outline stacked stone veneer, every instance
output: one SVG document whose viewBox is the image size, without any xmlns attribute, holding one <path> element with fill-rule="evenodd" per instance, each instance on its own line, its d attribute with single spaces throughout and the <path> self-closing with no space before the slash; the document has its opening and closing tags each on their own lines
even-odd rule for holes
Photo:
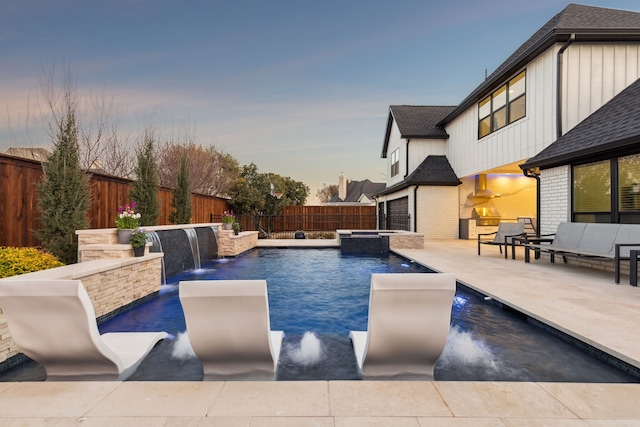
<svg viewBox="0 0 640 427">
<path fill-rule="evenodd" d="M 218 252 L 218 256 L 223 257 L 239 255 L 255 247 L 258 242 L 258 231 L 251 231 L 241 232 L 236 236 L 232 230 L 219 230 L 217 234 Z"/>
<path fill-rule="evenodd" d="M 134 302 L 159 291 L 160 287 L 161 265 L 162 254 L 149 254 L 143 257 L 122 259 L 105 259 L 75 264 L 12 277 L 17 280 L 36 279 L 46 280 L 61 279 L 68 279 L 81 280 L 94 306 L 96 317 L 102 317 Z M 11 366 L 9 359 L 20 353 L 12 340 L 4 314 L 0 310 L 0 370 Z"/>
<path fill-rule="evenodd" d="M 393 233 L 388 235 L 389 237 L 389 241 L 390 249 L 424 249 L 424 235 L 420 233 Z"/>
<path fill-rule="evenodd" d="M 349 235 L 353 233 L 360 233 L 373 235 L 388 236 L 389 238 L 389 247 L 391 250 L 396 249 L 424 249 L 424 242 L 425 238 L 424 234 L 404 231 L 367 230 L 336 230 L 341 244 L 340 235 Z"/>
<path fill-rule="evenodd" d="M 115 229 L 95 229 L 91 230 L 79 230 L 75 232 L 78 238 L 78 262 L 84 262 L 102 259 L 129 258 L 134 256 L 133 247 L 129 244 L 119 244 L 117 230 Z M 147 247 L 145 253 L 149 252 Z"/>
</svg>

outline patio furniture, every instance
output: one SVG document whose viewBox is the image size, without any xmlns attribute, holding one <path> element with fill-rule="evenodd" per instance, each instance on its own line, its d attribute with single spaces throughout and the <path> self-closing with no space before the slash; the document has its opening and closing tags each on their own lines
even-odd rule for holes
<svg viewBox="0 0 640 427">
<path fill-rule="evenodd" d="M 507 245 L 512 244 L 512 238 L 515 237 L 524 235 L 524 228 L 525 224 L 520 222 L 511 223 L 505 222 L 501 222 L 497 231 L 490 233 L 481 233 L 477 235 L 478 255 L 481 256 L 481 245 L 491 245 L 498 246 L 501 254 L 503 245 L 505 248 L 505 260 L 507 257 Z M 492 240 L 487 236 L 493 236 Z"/>
<path fill-rule="evenodd" d="M 283 331 L 271 331 L 267 293 L 267 284 L 265 280 L 206 280 L 204 281 L 182 281 L 179 285 L 179 297 L 183 308 L 188 336 L 194 351 L 203 364 L 204 380 L 253 380 L 274 379 L 284 335 Z"/>
<path fill-rule="evenodd" d="M 429 273 L 390 273 L 388 274 L 372 274 L 367 331 L 351 331 L 350 336 L 354 350 L 358 367 L 363 379 L 393 379 L 432 380 L 434 366 L 445 346 L 449 331 L 453 297 L 455 293 L 456 285 L 455 276 L 451 274 Z"/>
<path fill-rule="evenodd" d="M 559 224 L 553 240 L 550 244 L 525 244 L 525 262 L 530 262 L 529 250 L 549 253 L 551 263 L 555 262 L 555 255 L 561 255 L 565 264 L 567 261 L 566 257 L 570 256 L 580 258 L 607 260 L 614 261 L 615 265 L 615 284 L 620 282 L 620 261 L 630 259 L 632 249 L 640 249 L 640 224 L 610 224 L 588 223 L 564 223 Z"/>
<path fill-rule="evenodd" d="M 139 364 L 159 340 L 169 336 L 164 332 L 124 332 L 99 334 L 94 308 L 82 283 L 78 280 L 38 280 L 2 279 L 0 283 L 0 305 L 6 317 L 10 333 L 15 343 L 23 353 L 43 366 L 47 374 L 47 380 L 61 381 L 78 380 L 114 380 L 123 381 L 135 371 Z"/>
</svg>

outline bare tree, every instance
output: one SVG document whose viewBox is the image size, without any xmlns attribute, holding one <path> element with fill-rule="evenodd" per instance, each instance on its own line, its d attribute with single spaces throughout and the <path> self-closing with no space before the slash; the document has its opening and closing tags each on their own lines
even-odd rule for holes
<svg viewBox="0 0 640 427">
<path fill-rule="evenodd" d="M 85 170 L 94 170 L 121 177 L 131 177 L 135 161 L 135 152 L 136 144 L 132 143 L 130 136 L 123 136 L 118 128 L 118 120 L 121 112 L 112 99 L 103 92 L 96 94 L 91 93 L 83 97 L 78 96 L 76 80 L 72 75 L 68 64 L 66 62 L 63 66 L 64 80 L 64 88 L 62 92 L 56 89 L 55 82 L 55 65 L 48 70 L 43 69 L 39 81 L 38 102 L 43 119 L 57 126 L 60 121 L 58 115 L 60 107 L 62 93 L 72 93 L 77 103 L 76 115 L 77 120 L 80 167 Z M 50 131 L 56 128 L 49 125 Z M 40 103 L 45 104 L 43 109 Z"/>
<path fill-rule="evenodd" d="M 193 191 L 202 194 L 222 196 L 227 195 L 240 170 L 237 160 L 230 155 L 217 151 L 214 146 L 204 147 L 191 142 L 181 143 L 170 141 L 161 145 L 158 151 L 158 174 L 161 186 L 173 186 L 176 182 L 180 165 L 180 160 L 184 154 L 188 158 L 191 186 Z"/>
<path fill-rule="evenodd" d="M 338 195 L 338 185 L 332 184 L 330 185 L 324 185 L 321 189 L 317 189 L 316 196 L 320 201 L 320 202 L 325 203 L 332 199 L 333 197 Z"/>
</svg>

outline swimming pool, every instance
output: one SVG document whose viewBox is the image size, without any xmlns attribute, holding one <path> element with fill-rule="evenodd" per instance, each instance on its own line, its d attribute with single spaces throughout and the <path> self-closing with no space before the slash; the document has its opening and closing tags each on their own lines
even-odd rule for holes
<svg viewBox="0 0 640 427">
<path fill-rule="evenodd" d="M 150 331 L 164 330 L 174 335 L 176 339 L 162 341 L 149 355 L 129 380 L 202 380 L 202 366 L 185 344 L 183 332 L 185 327 L 176 284 L 182 280 L 225 279 L 267 279 L 272 329 L 285 330 L 286 336 L 276 378 L 281 380 L 358 379 L 358 373 L 348 336 L 349 330 L 366 330 L 370 279 L 371 273 L 398 272 L 429 272 L 426 268 L 393 254 L 386 257 L 343 255 L 336 249 L 255 249 L 239 257 L 210 262 L 197 271 L 190 271 L 171 277 L 158 298 L 149 301 L 100 325 L 101 332 L 136 330 Z M 447 345 L 435 368 L 435 380 L 610 382 L 638 382 L 638 379 L 602 362 L 523 320 L 518 314 L 507 311 L 458 284 L 452 312 L 452 326 Z M 8 371 L 0 375 L 0 381 L 36 380 L 45 378 L 43 370 L 32 363 L 17 370 Z"/>
</svg>

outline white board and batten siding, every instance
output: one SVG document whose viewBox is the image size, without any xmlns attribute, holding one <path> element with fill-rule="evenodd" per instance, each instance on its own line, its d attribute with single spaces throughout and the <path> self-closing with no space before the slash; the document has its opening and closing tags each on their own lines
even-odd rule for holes
<svg viewBox="0 0 640 427">
<path fill-rule="evenodd" d="M 538 57 L 526 67 L 526 117 L 478 140 L 478 108 L 477 103 L 447 125 L 446 130 L 450 136 L 448 157 L 458 177 L 469 176 L 508 164 L 525 160 L 536 154 L 555 140 L 555 84 L 556 78 L 555 69 L 555 49 L 551 49 Z"/>
<path fill-rule="evenodd" d="M 475 104 L 449 124 L 446 129 L 450 136 L 448 157 L 456 173 L 462 177 L 493 169 L 502 165 L 523 161 L 533 156 L 556 140 L 556 107 L 557 53 L 560 48 L 559 43 L 539 56 L 526 66 L 526 117 L 478 140 L 478 108 Z M 565 133 L 587 117 L 640 77 L 640 44 L 592 44 L 574 43 L 563 53 L 562 92 L 563 133 Z"/>
<path fill-rule="evenodd" d="M 563 101 L 563 134 L 571 129 L 614 97 L 640 77 L 640 44 L 590 44 L 574 43 L 565 51 L 563 61 Z"/>
</svg>

